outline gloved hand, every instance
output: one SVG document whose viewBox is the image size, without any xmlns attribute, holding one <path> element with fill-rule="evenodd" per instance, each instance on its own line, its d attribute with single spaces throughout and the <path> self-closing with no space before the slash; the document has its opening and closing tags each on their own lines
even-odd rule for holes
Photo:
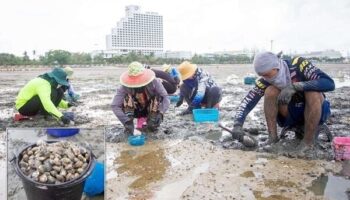
<svg viewBox="0 0 350 200">
<path fill-rule="evenodd" d="M 130 120 L 126 122 L 125 122 L 124 127 L 125 129 L 124 128 L 124 133 L 128 135 L 133 135 L 134 131 L 134 124 L 132 119 Z"/>
<path fill-rule="evenodd" d="M 150 115 L 147 120 L 147 124 L 148 128 L 151 128 L 149 129 L 154 130 L 158 128 L 163 120 L 163 114 L 159 112 L 155 113 L 150 114 Z"/>
<path fill-rule="evenodd" d="M 293 95 L 298 91 L 303 91 L 303 89 L 304 83 L 302 82 L 296 82 L 298 83 L 294 83 L 288 86 L 281 91 L 278 97 L 278 104 L 287 105 L 291 100 Z"/>
<path fill-rule="evenodd" d="M 204 97 L 204 94 L 202 93 L 197 93 L 193 99 L 192 101 L 192 105 L 195 109 L 196 108 L 200 107 L 200 105 Z"/>
<path fill-rule="evenodd" d="M 62 115 L 60 119 L 63 123 L 64 124 L 69 124 L 71 120 L 70 120 L 68 116 L 63 115 L 63 117 Z"/>
<path fill-rule="evenodd" d="M 237 139 L 238 141 L 242 142 L 244 134 L 244 133 L 243 129 L 242 124 L 238 123 L 235 123 L 233 128 L 231 132 L 232 137 L 233 139 Z"/>
<path fill-rule="evenodd" d="M 78 103 L 73 102 L 69 102 L 68 104 L 68 108 L 75 106 L 76 108 L 77 104 Z"/>
</svg>

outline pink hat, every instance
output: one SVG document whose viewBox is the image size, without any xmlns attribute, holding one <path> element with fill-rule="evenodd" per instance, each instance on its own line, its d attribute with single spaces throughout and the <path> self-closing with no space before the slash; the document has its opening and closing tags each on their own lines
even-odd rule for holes
<svg viewBox="0 0 350 200">
<path fill-rule="evenodd" d="M 120 77 L 120 83 L 124 86 L 131 88 L 136 88 L 144 86 L 148 84 L 155 79 L 155 74 L 152 70 L 148 69 L 145 69 L 141 63 L 137 62 L 132 62 L 128 67 L 128 71 L 124 72 Z"/>
</svg>

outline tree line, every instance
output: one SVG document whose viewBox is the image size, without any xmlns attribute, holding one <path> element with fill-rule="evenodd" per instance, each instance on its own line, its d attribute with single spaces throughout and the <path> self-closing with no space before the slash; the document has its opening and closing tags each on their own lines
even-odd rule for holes
<svg viewBox="0 0 350 200">
<path fill-rule="evenodd" d="M 155 57 L 154 54 L 146 55 L 138 54 L 134 52 L 124 55 L 114 56 L 110 58 L 104 58 L 102 55 L 92 56 L 88 53 L 72 53 L 68 51 L 62 50 L 51 50 L 47 52 L 42 56 L 35 58 L 35 49 L 32 53 L 34 58 L 30 58 L 27 52 L 23 52 L 23 56 L 16 56 L 12 54 L 6 53 L 0 53 L 0 66 L 27 65 L 52 65 L 56 64 L 63 65 L 92 65 L 101 64 L 105 65 L 110 64 L 127 64 L 133 61 L 138 61 L 145 64 L 154 65 L 161 65 L 165 63 L 170 64 L 179 64 L 186 59 L 174 58 L 169 58 Z M 253 56 L 241 55 L 215 55 L 207 56 L 195 54 L 189 61 L 193 63 L 200 64 L 239 64 L 252 63 L 253 59 Z M 318 62 L 333 62 L 338 63 L 344 61 L 344 58 L 335 59 L 321 58 L 312 58 L 311 60 Z M 284 58 L 290 58 L 290 55 L 284 55 Z"/>
</svg>

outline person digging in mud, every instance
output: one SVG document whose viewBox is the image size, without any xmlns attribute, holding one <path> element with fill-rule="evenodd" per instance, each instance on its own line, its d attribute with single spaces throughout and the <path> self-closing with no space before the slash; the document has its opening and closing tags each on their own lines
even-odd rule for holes
<svg viewBox="0 0 350 200">
<path fill-rule="evenodd" d="M 169 107 L 170 103 L 169 99 L 167 97 L 167 93 L 160 80 L 155 78 L 155 74 L 152 70 L 144 68 L 142 64 L 138 62 L 132 62 L 128 67 L 128 71 L 124 72 L 120 77 L 121 86 L 117 90 L 117 92 L 113 99 L 112 105 L 112 109 L 114 113 L 123 125 L 124 125 L 126 134 L 130 135 L 134 135 L 134 125 L 133 118 L 147 118 L 147 124 L 146 128 L 155 132 L 163 120 L 163 116 Z"/>
<path fill-rule="evenodd" d="M 176 68 L 172 67 L 169 65 L 163 65 L 163 70 L 160 70 L 148 68 L 149 69 L 150 69 L 154 72 L 157 79 L 159 79 L 169 95 L 174 94 L 176 91 L 180 82 L 180 75 Z"/>
<path fill-rule="evenodd" d="M 334 90 L 335 86 L 334 81 L 325 73 L 316 67 L 309 61 L 301 57 L 296 57 L 290 60 L 282 60 L 276 55 L 270 52 L 263 52 L 256 55 L 253 62 L 254 68 L 257 74 L 261 76 L 256 82 L 255 86 L 243 100 L 239 106 L 234 119 L 234 127 L 232 131 L 236 135 L 243 135 L 242 127 L 248 113 L 253 109 L 263 95 L 264 97 L 264 109 L 269 137 L 264 145 L 270 145 L 278 142 L 277 129 L 277 124 L 283 128 L 296 127 L 300 130 L 299 133 L 304 132 L 302 140 L 296 150 L 293 154 L 301 156 L 313 149 L 318 126 L 324 123 L 330 115 L 330 104 L 323 93 Z"/>
<path fill-rule="evenodd" d="M 43 74 L 38 77 L 31 80 L 20 90 L 18 95 L 16 99 L 15 106 L 18 111 L 21 115 L 28 116 L 33 116 L 38 114 L 49 115 L 49 114 L 56 118 L 61 120 L 65 124 L 69 124 L 71 120 L 71 116 L 61 113 L 56 107 L 64 108 L 68 108 L 74 105 L 63 100 L 64 93 L 69 84 L 67 81 L 67 74 L 63 69 L 59 68 L 54 68 L 51 72 Z"/>
<path fill-rule="evenodd" d="M 219 87 L 217 85 L 208 72 L 204 71 L 202 68 L 196 67 L 198 66 L 187 61 L 185 61 L 178 66 L 178 71 L 180 72 L 183 83 L 180 87 L 180 98 L 175 107 L 181 106 L 184 99 L 188 105 L 187 109 L 180 113 L 180 115 L 184 115 L 191 114 L 193 109 L 198 109 L 203 106 L 207 108 L 219 108 L 219 104 L 222 98 L 222 89 Z"/>
</svg>

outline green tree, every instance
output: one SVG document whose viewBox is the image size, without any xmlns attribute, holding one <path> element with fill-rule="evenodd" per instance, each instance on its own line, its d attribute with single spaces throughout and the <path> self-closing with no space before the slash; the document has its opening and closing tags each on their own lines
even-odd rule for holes
<svg viewBox="0 0 350 200">
<path fill-rule="evenodd" d="M 70 64 L 71 57 L 71 53 L 67 51 L 63 50 L 51 50 L 48 52 L 46 52 L 44 57 L 42 57 L 42 60 L 43 64 L 51 65 L 52 64 L 56 61 L 57 61 L 59 65 Z"/>
<path fill-rule="evenodd" d="M 0 65 L 18 65 L 22 64 L 22 59 L 18 57 L 14 56 L 16 55 L 5 53 L 0 53 Z"/>
</svg>

